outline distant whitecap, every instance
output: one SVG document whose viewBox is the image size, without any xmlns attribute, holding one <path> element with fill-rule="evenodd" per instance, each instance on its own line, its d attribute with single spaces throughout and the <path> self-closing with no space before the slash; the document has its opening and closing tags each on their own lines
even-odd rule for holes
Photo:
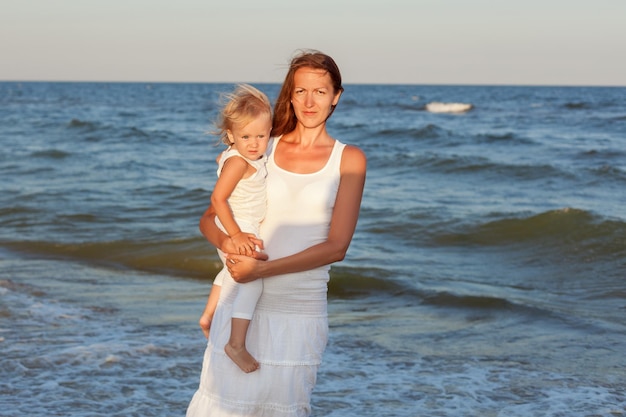
<svg viewBox="0 0 626 417">
<path fill-rule="evenodd" d="M 427 111 L 435 113 L 461 113 L 466 112 L 472 109 L 474 105 L 467 103 L 452 103 L 436 102 L 432 102 L 425 105 Z"/>
</svg>

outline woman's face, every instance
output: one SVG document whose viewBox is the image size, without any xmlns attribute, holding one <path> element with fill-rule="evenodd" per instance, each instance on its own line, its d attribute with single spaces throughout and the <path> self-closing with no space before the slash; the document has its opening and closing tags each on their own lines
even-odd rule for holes
<svg viewBox="0 0 626 417">
<path fill-rule="evenodd" d="M 306 127 L 313 128 L 325 123 L 332 109 L 338 103 L 341 92 L 335 92 L 333 86 L 330 76 L 325 70 L 316 69 L 304 67 L 297 70 L 294 75 L 294 88 L 291 101 L 297 120 Z"/>
</svg>

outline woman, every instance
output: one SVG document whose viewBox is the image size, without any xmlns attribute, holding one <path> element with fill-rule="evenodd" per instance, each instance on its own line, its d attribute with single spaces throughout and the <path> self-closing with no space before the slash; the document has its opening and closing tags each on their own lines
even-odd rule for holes
<svg viewBox="0 0 626 417">
<path fill-rule="evenodd" d="M 338 103 L 343 90 L 339 69 L 331 57 L 316 51 L 305 51 L 292 60 L 274 109 L 273 142 L 268 146 L 267 209 L 260 233 L 267 260 L 233 254 L 234 248 L 228 237 L 215 226 L 213 210 L 210 206 L 200 221 L 200 229 L 209 241 L 228 255 L 229 277 L 224 278 L 219 301 L 214 311 L 208 306 L 214 302 L 209 300 L 199 324 L 209 339 L 204 359 L 200 385 L 188 408 L 187 417 L 273 416 L 310 416 L 310 400 L 327 340 L 328 330 L 326 293 L 330 264 L 344 258 L 356 227 L 366 174 L 366 157 L 359 148 L 342 144 L 327 133 L 326 122 Z M 228 339 L 232 304 L 235 294 L 233 281 L 247 282 L 264 278 L 264 288 L 248 331 L 247 348 L 260 364 L 259 370 L 248 374 L 242 372 L 223 352 Z"/>
</svg>

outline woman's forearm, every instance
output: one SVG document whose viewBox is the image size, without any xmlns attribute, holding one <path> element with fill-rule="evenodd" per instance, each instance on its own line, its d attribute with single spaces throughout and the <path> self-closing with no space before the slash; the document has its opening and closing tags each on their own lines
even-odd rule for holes
<svg viewBox="0 0 626 417">
<path fill-rule="evenodd" d="M 327 241 L 313 246 L 293 255 L 260 263 L 257 272 L 259 278 L 267 278 L 272 276 L 311 270 L 326 265 L 343 260 L 345 257 L 348 247 L 345 245 L 329 241 Z"/>
<path fill-rule="evenodd" d="M 227 254 L 228 260 L 226 263 L 231 276 L 237 283 L 244 283 L 253 281 L 260 278 L 269 278 L 284 274 L 301 272 L 310 270 L 339 261 L 344 259 L 348 246 L 330 241 L 326 241 L 289 256 L 272 260 L 263 260 L 262 256 L 255 256 L 256 259 L 241 255 L 231 254 Z"/>
<path fill-rule="evenodd" d="M 213 244 L 217 248 L 222 249 L 225 243 L 228 238 L 228 236 L 220 230 L 217 226 L 215 222 L 215 218 L 216 214 L 212 206 L 209 206 L 202 216 L 199 222 L 199 228 L 201 232 L 209 242 Z"/>
</svg>

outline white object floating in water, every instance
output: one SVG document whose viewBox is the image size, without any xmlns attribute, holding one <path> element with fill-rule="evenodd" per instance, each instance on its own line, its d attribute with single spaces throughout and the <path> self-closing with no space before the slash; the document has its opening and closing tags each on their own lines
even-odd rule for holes
<svg viewBox="0 0 626 417">
<path fill-rule="evenodd" d="M 436 102 L 432 102 L 425 105 L 427 111 L 435 113 L 461 113 L 469 111 L 473 108 L 473 104 L 463 103 L 450 103 Z"/>
</svg>

